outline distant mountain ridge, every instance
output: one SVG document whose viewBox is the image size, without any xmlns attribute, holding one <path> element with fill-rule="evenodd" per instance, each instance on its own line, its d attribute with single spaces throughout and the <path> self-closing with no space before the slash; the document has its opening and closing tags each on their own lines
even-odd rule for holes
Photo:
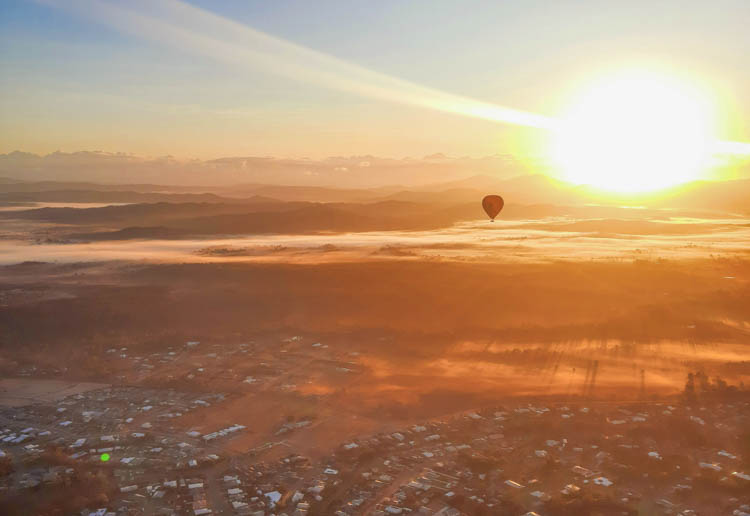
<svg viewBox="0 0 750 516">
<path fill-rule="evenodd" d="M 250 156 L 246 157 L 229 157 L 206 160 L 178 160 L 173 157 L 145 158 L 126 154 L 83 151 L 71 153 L 56 152 L 44 156 L 17 151 L 0 155 L 0 176 L 26 181 L 87 182 L 117 184 L 134 184 L 145 183 L 179 185 L 225 186 L 245 184 L 280 184 L 351 188 L 373 188 L 388 184 L 421 185 L 440 179 L 450 181 L 477 174 L 488 174 L 500 177 L 509 177 L 530 172 L 531 168 L 524 162 L 509 155 L 499 155 L 480 158 L 437 156 L 397 159 L 372 156 L 338 156 L 315 160 Z"/>
<path fill-rule="evenodd" d="M 429 156 L 420 160 L 379 160 L 397 171 L 390 186 L 358 187 L 343 185 L 299 184 L 283 180 L 294 175 L 281 174 L 272 181 L 244 181 L 231 184 L 169 184 L 165 182 L 117 183 L 82 181 L 41 181 L 11 178 L 2 168 L 10 158 L 31 162 L 50 159 L 75 162 L 78 157 L 128 162 L 139 159 L 128 156 L 88 153 L 60 154 L 41 157 L 24 153 L 13 153 L 0 156 L 0 203 L 54 202 L 99 203 L 221 203 L 226 204 L 256 202 L 261 198 L 270 201 L 344 203 L 371 203 L 383 201 L 400 201 L 414 203 L 451 204 L 477 202 L 488 193 L 501 194 L 509 204 L 542 204 L 563 205 L 606 204 L 701 210 L 746 214 L 750 212 L 750 179 L 737 179 L 729 181 L 698 181 L 673 187 L 659 192 L 634 195 L 621 195 L 597 191 L 589 187 L 571 185 L 541 173 L 522 173 L 508 177 L 491 173 L 463 173 L 443 181 L 434 181 L 440 174 L 433 175 L 422 184 L 405 184 L 399 181 L 402 166 L 412 166 L 416 163 L 431 165 L 444 162 L 479 163 L 482 159 Z M 332 158 L 318 162 L 310 160 L 291 160 L 298 164 L 323 163 L 340 165 L 344 163 L 368 163 L 368 173 L 379 173 L 373 166 L 378 158 L 357 156 L 346 158 Z M 149 162 L 169 169 L 174 160 L 170 157 Z M 212 162 L 227 162 L 234 168 L 242 158 L 223 158 Z M 278 164 L 291 161 L 269 158 L 253 158 L 257 161 Z M 509 160 L 505 155 L 485 159 L 494 164 Z M 201 167 L 202 179 L 215 176 Z M 346 174 L 350 172 L 339 170 L 330 174 Z M 378 176 L 381 181 L 390 176 Z M 232 176 L 244 180 L 246 176 Z M 204 168 L 208 162 L 199 162 Z"/>
</svg>

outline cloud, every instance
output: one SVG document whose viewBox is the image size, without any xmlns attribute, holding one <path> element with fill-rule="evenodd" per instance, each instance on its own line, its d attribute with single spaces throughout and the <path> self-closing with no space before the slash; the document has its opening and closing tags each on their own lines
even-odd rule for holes
<svg viewBox="0 0 750 516">
<path fill-rule="evenodd" d="M 132 0 L 120 3 L 104 0 L 36 0 L 41 3 L 73 12 L 81 16 L 112 27 L 119 31 L 176 48 L 181 51 L 206 57 L 235 66 L 263 69 L 281 76 L 335 90 L 395 103 L 414 106 L 502 123 L 555 131 L 566 130 L 565 126 L 555 118 L 501 106 L 442 91 L 383 74 L 343 60 L 270 35 L 178 0 Z M 713 151 L 721 154 L 750 155 L 750 142 L 715 142 Z M 240 111 L 227 110 L 219 116 L 243 116 Z M 192 109 L 184 106 L 176 109 Z"/>
<path fill-rule="evenodd" d="M 500 106 L 441 91 L 380 73 L 272 36 L 177 0 L 165 0 L 158 2 L 135 0 L 117 4 L 103 0 L 38 0 L 39 2 L 73 12 L 81 16 L 110 26 L 122 32 L 177 48 L 182 51 L 204 56 L 236 66 L 261 68 L 278 75 L 332 89 L 367 97 L 504 123 L 547 129 L 557 127 L 557 121 L 550 117 Z"/>
</svg>

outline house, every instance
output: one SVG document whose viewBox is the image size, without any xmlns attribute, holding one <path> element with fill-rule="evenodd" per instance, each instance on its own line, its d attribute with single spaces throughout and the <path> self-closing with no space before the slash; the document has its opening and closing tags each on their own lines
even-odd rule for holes
<svg viewBox="0 0 750 516">
<path fill-rule="evenodd" d="M 280 492 L 276 491 L 270 491 L 272 492 L 265 493 L 264 496 L 269 500 L 270 504 L 271 507 L 275 507 L 276 503 L 278 503 L 280 500 L 282 496 Z"/>
<path fill-rule="evenodd" d="M 572 468 L 572 471 L 576 474 L 580 475 L 587 478 L 594 475 L 592 471 L 577 465 Z"/>
</svg>

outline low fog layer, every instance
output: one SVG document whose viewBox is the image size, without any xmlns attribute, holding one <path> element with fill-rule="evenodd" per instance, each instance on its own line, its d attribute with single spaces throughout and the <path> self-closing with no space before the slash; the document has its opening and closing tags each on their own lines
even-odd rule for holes
<svg viewBox="0 0 750 516">
<path fill-rule="evenodd" d="M 600 219 L 545 218 L 537 220 L 498 221 L 494 223 L 484 220 L 460 223 L 449 227 L 425 231 L 396 231 L 294 235 L 251 235 L 239 237 L 191 238 L 164 239 L 140 237 L 136 234 L 129 238 L 99 242 L 34 243 L 27 240 L 12 240 L 12 231 L 4 231 L 6 239 L 0 241 L 0 264 L 11 264 L 26 261 L 61 262 L 128 260 L 159 262 L 271 261 L 276 262 L 309 263 L 391 259 L 416 259 L 501 262 L 541 262 L 548 261 L 660 259 L 683 260 L 716 257 L 747 258 L 750 247 L 750 219 L 631 220 Z"/>
</svg>

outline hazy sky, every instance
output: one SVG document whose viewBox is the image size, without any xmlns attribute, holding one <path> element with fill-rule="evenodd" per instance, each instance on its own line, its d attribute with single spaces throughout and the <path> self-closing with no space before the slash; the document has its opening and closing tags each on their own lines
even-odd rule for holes
<svg viewBox="0 0 750 516">
<path fill-rule="evenodd" d="M 483 155 L 508 152 L 533 155 L 543 148 L 545 132 L 391 101 L 388 94 L 362 92 L 362 85 L 331 87 L 348 69 L 335 63 L 336 77 L 316 77 L 317 61 L 312 60 L 308 71 L 295 77 L 302 55 L 272 54 L 264 64 L 262 54 L 279 49 L 275 42 L 255 48 L 252 38 L 234 37 L 229 48 L 213 42 L 197 50 L 203 39 L 184 44 L 192 37 L 141 21 L 108 16 L 107 5 L 160 14 L 162 22 L 180 10 L 179 3 L 98 0 L 0 1 L 0 153 L 17 149 L 33 152 L 97 150 L 202 158 L 232 155 L 270 155 L 290 157 L 367 154 L 401 157 L 443 152 L 455 155 Z M 617 67 L 646 65 L 699 83 L 714 95 L 721 114 L 720 138 L 750 142 L 750 39 L 747 34 L 750 6 L 746 0 L 726 1 L 505 1 L 381 0 L 377 1 L 191 0 L 190 4 L 253 29 L 385 75 L 453 95 L 555 117 L 585 80 Z M 218 42 L 229 36 L 217 23 L 201 23 L 200 14 L 193 22 Z M 234 52 L 239 44 L 260 55 L 250 60 Z M 358 80 L 367 80 L 368 74 L 352 69 Z"/>
</svg>

